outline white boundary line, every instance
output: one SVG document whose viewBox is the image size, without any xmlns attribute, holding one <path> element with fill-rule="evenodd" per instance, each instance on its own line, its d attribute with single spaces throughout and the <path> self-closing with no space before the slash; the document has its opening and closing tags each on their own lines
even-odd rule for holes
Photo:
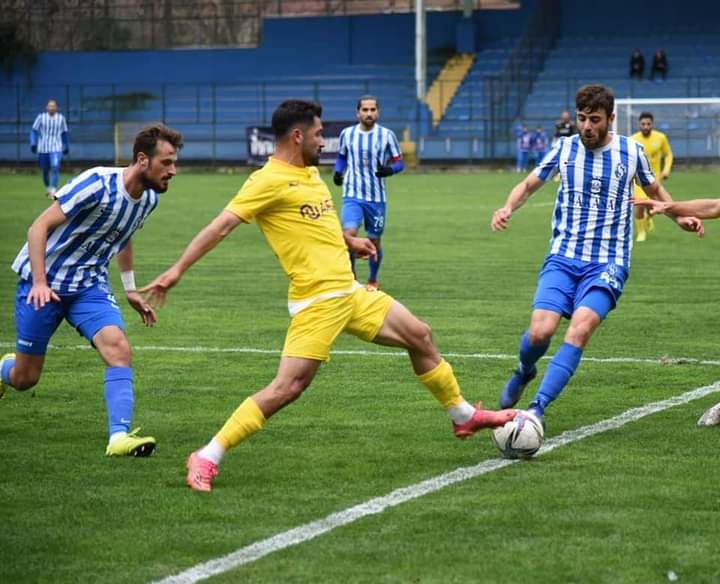
<svg viewBox="0 0 720 584">
<path fill-rule="evenodd" d="M 196 353 L 258 354 L 273 355 L 280 355 L 281 351 L 277 349 L 266 349 L 250 347 L 225 347 L 189 346 L 134 345 L 132 351 Z M 611 363 L 640 363 L 664 365 L 677 364 L 707 365 L 714 366 L 720 365 L 720 360 L 713 360 L 684 357 L 673 357 L 665 356 L 658 358 L 622 357 L 597 357 L 583 356 L 583 361 L 588 362 Z M 474 359 L 497 360 L 517 360 L 517 354 L 443 352 L 443 357 Z M 406 352 L 398 350 L 393 351 L 383 350 L 332 350 L 331 355 L 381 356 L 379 357 L 407 357 Z M 90 345 L 49 345 L 48 349 L 65 351 L 78 350 L 93 350 Z M 7 342 L 0 342 L 0 348 L 14 348 L 16 344 Z M 550 360 L 553 355 L 546 355 L 541 359 Z"/>
<path fill-rule="evenodd" d="M 150 584 L 192 584 L 252 562 L 272 553 L 306 542 L 333 530 L 368 516 L 381 513 L 386 510 L 454 484 L 521 462 L 517 460 L 490 459 L 471 467 L 460 468 L 407 487 L 397 489 L 384 496 L 374 498 L 362 503 L 241 548 L 229 554 L 197 565 L 184 571 Z M 720 390 L 720 380 L 712 384 L 689 391 L 678 396 L 629 410 L 614 417 L 594 424 L 569 431 L 546 441 L 537 455 L 540 456 L 557 448 L 597 434 L 616 429 L 647 416 L 703 397 Z"/>
</svg>

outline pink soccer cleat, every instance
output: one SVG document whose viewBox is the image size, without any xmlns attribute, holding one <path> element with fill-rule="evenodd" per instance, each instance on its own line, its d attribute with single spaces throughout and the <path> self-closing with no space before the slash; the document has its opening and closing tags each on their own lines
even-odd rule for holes
<svg viewBox="0 0 720 584">
<path fill-rule="evenodd" d="M 466 439 L 472 437 L 478 430 L 486 428 L 494 428 L 503 426 L 514 418 L 517 412 L 515 409 L 506 409 L 498 411 L 488 410 L 482 409 L 482 401 L 475 404 L 476 409 L 471 419 L 464 423 L 460 424 L 453 423 L 453 429 L 455 436 L 461 439 Z"/>
<path fill-rule="evenodd" d="M 201 457 L 197 450 L 188 457 L 186 464 L 188 472 L 186 482 L 189 487 L 195 491 L 204 492 L 210 492 L 212 489 L 212 481 L 218 474 L 217 465 L 211 461 Z"/>
</svg>

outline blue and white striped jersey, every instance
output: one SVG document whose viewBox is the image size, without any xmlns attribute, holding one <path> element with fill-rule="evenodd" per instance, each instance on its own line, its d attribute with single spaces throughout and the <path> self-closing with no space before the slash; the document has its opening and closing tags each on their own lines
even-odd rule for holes
<svg viewBox="0 0 720 584">
<path fill-rule="evenodd" d="M 82 173 L 60 189 L 55 196 L 68 219 L 48 234 L 45 257 L 48 286 L 59 294 L 75 292 L 99 282 L 108 283 L 108 265 L 111 258 L 124 248 L 135 231 L 143 226 L 145 219 L 158 205 L 158 194 L 152 189 L 145 190 L 139 199 L 133 199 L 127 192 L 123 183 L 123 168 L 105 167 L 95 167 Z M 23 279 L 32 279 L 27 242 L 13 262 L 12 268 Z"/>
<path fill-rule="evenodd" d="M 633 180 L 635 176 L 643 187 L 656 181 L 642 146 L 625 136 L 613 135 L 610 144 L 595 150 L 586 150 L 578 135 L 559 139 L 534 171 L 541 180 L 546 181 L 559 172 L 560 180 L 552 221 L 552 234 L 549 253 L 588 262 L 611 263 L 629 267 L 632 244 L 633 208 L 631 202 Z"/>
<path fill-rule="evenodd" d="M 32 127 L 38 134 L 37 153 L 42 153 L 63 152 L 63 147 L 62 136 L 63 132 L 68 132 L 67 124 L 64 116 L 60 113 L 56 113 L 52 116 L 45 112 L 38 115 L 35 120 Z"/>
<path fill-rule="evenodd" d="M 374 176 L 380 166 L 386 165 L 391 159 L 402 156 L 396 134 L 391 130 L 376 123 L 370 132 L 364 132 L 359 124 L 342 129 L 339 140 L 339 155 L 347 157 L 347 169 L 343 185 L 343 197 L 352 198 L 372 202 L 386 203 L 385 179 Z"/>
</svg>

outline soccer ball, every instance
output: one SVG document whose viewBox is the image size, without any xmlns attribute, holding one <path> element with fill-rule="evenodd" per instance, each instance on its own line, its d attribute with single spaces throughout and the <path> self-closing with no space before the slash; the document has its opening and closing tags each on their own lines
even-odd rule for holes
<svg viewBox="0 0 720 584">
<path fill-rule="evenodd" d="M 531 458 L 542 446 L 544 439 L 544 431 L 542 423 L 538 417 L 529 411 L 519 410 L 514 419 L 508 422 L 504 426 L 496 428 L 492 431 L 491 438 L 493 443 L 506 459 Z"/>
</svg>

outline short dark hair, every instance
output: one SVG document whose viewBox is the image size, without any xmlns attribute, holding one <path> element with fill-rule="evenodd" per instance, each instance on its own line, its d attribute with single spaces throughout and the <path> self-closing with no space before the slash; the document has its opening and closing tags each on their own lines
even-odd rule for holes
<svg viewBox="0 0 720 584">
<path fill-rule="evenodd" d="M 293 128 L 299 125 L 307 127 L 311 126 L 314 122 L 315 118 L 320 118 L 322 114 L 322 107 L 318 102 L 296 99 L 284 100 L 273 112 L 271 124 L 273 132 L 276 138 L 280 138 L 286 135 Z"/>
<path fill-rule="evenodd" d="M 368 94 L 359 97 L 356 107 L 356 111 L 359 111 L 361 107 L 362 101 L 370 100 L 375 101 L 376 106 L 379 110 L 379 102 L 378 100 L 375 96 Z"/>
<path fill-rule="evenodd" d="M 614 112 L 614 95 L 611 89 L 601 85 L 584 85 L 577 91 L 575 101 L 577 110 L 583 112 L 593 112 L 603 110 L 607 113 L 608 117 Z"/>
<path fill-rule="evenodd" d="M 183 146 L 181 133 L 170 128 L 159 122 L 148 125 L 145 127 L 136 135 L 133 148 L 133 162 L 137 161 L 138 153 L 144 153 L 147 157 L 152 157 L 156 151 L 157 141 L 164 140 L 171 144 L 176 150 L 180 150 Z"/>
<path fill-rule="evenodd" d="M 648 112 L 643 112 L 641 113 L 640 114 L 638 119 L 640 120 L 640 121 L 644 119 L 649 119 L 654 122 L 654 118 L 652 113 Z"/>
</svg>

